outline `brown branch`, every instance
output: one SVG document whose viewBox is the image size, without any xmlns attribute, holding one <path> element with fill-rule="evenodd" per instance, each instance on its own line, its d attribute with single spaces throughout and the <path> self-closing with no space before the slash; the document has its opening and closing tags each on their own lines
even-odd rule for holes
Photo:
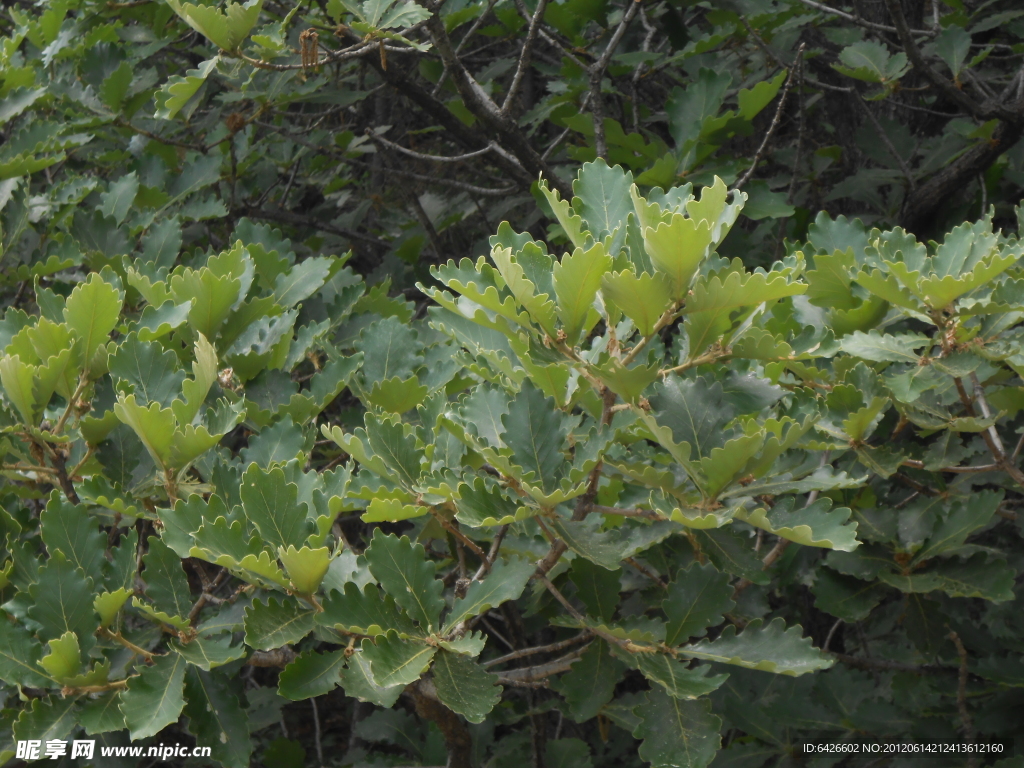
<svg viewBox="0 0 1024 768">
<path fill-rule="evenodd" d="M 426 25 L 436 50 L 447 67 L 449 74 L 467 109 L 474 114 L 493 139 L 508 148 L 532 180 L 542 174 L 564 198 L 572 198 L 572 186 L 554 174 L 532 145 L 517 123 L 501 110 L 468 71 L 454 50 L 441 17 L 436 14 L 427 19 Z"/>
<path fill-rule="evenodd" d="M 504 538 L 510 527 L 507 523 L 499 529 L 492 541 L 488 554 L 479 567 L 473 578 L 474 581 L 478 581 L 487 573 L 489 573 L 497 557 Z"/>
<path fill-rule="evenodd" d="M 255 667 L 284 667 L 291 663 L 298 656 L 288 645 L 280 648 L 267 651 L 255 651 L 246 662 L 247 665 Z"/>
<path fill-rule="evenodd" d="M 508 115 L 520 88 L 525 72 L 529 66 L 533 48 L 539 31 L 542 18 L 546 9 L 548 0 L 539 0 L 535 11 L 530 21 L 526 37 L 524 41 L 514 76 L 501 109 L 503 115 Z"/>
<path fill-rule="evenodd" d="M 607 155 L 607 146 L 603 123 L 604 115 L 602 89 L 602 81 L 610 60 L 629 24 L 635 16 L 641 5 L 642 0 L 631 0 L 629 6 L 603 52 L 596 62 L 590 67 L 588 73 L 589 79 L 591 107 L 593 122 L 596 156 L 603 158 Z"/>
<path fill-rule="evenodd" d="M 967 706 L 968 656 L 965 646 L 955 631 L 951 631 L 948 636 L 956 647 L 960 662 L 958 673 L 957 704 L 964 738 L 968 743 L 975 743 L 977 735 L 972 718 Z M 978 764 L 975 756 L 968 761 L 969 768 L 975 768 Z"/>
<path fill-rule="evenodd" d="M 732 188 L 738 190 L 748 181 L 753 174 L 769 142 L 780 122 L 782 113 L 798 67 L 804 53 L 805 43 L 801 43 L 796 53 L 796 64 L 790 69 L 771 123 L 747 170 Z"/>
<path fill-rule="evenodd" d="M 435 686 L 431 680 L 422 678 L 406 687 L 405 692 L 412 699 L 417 715 L 436 724 L 443 736 L 448 754 L 447 768 L 473 768 L 472 759 L 472 738 L 467 725 L 451 710 L 440 702 Z"/>
<path fill-rule="evenodd" d="M 1018 121 L 1022 118 L 1018 111 L 1011 110 L 991 101 L 981 104 L 973 100 L 953 82 L 937 72 L 927 62 L 913 37 L 913 33 L 905 18 L 900 0 L 883 0 L 895 25 L 895 30 L 913 67 L 917 70 L 951 101 L 965 111 L 982 120 L 997 118 L 1009 121 Z"/>
<path fill-rule="evenodd" d="M 570 639 L 543 646 L 539 646 L 518 650 L 494 659 L 483 662 L 482 666 L 487 668 L 531 655 L 546 653 L 553 653 L 578 644 L 588 641 L 592 638 L 592 634 L 589 630 L 585 630 L 580 634 Z"/>
</svg>

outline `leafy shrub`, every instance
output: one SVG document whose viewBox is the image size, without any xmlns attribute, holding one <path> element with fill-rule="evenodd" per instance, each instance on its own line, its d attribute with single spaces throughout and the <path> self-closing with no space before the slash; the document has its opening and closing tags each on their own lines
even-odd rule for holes
<svg viewBox="0 0 1024 768">
<path fill-rule="evenodd" d="M 161 738 L 183 725 L 224 766 L 246 766 L 286 700 L 343 695 L 380 709 L 356 724 L 350 761 L 403 752 L 424 763 L 508 765 L 541 748 L 552 763 L 700 766 L 720 761 L 787 754 L 800 740 L 898 736 L 988 738 L 1012 736 L 1021 721 L 995 714 L 1021 708 L 1020 605 L 1013 592 L 1020 566 L 1020 447 L 1010 440 L 1021 409 L 1022 240 L 994 231 L 989 218 L 953 229 L 940 245 L 820 215 L 807 245 L 754 272 L 715 253 L 746 200 L 718 180 L 695 195 L 689 185 L 641 195 L 628 172 L 600 161 L 582 167 L 571 202 L 540 186 L 571 249 L 557 259 L 545 244 L 502 223 L 486 258 L 437 266 L 426 312 L 365 284 L 337 257 L 298 258 L 279 232 L 241 220 L 231 246 L 217 253 L 151 247 L 34 292 L 38 315 L 11 307 L 1 321 L 4 458 L 0 678 L 6 683 L 3 728 L 13 740 L 66 738 L 80 729 L 107 744 Z M 543 712 L 550 708 L 565 722 L 545 745 Z M 417 731 L 406 706 L 431 728 Z"/>
</svg>

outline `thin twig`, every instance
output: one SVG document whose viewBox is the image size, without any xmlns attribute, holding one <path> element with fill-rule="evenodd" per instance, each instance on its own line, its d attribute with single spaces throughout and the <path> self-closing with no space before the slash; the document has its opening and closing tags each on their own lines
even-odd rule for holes
<svg viewBox="0 0 1024 768">
<path fill-rule="evenodd" d="M 537 6 L 531 19 L 526 36 L 524 40 L 518 64 L 501 110 L 503 114 L 508 115 L 520 88 L 525 73 L 530 64 L 531 54 L 540 28 L 540 24 L 546 8 L 548 0 L 538 0 Z"/>
<path fill-rule="evenodd" d="M 973 721 L 967 706 L 968 656 L 965 646 L 955 631 L 951 631 L 948 636 L 956 647 L 960 662 L 958 673 L 957 704 L 964 738 L 970 744 L 975 743 L 977 736 Z M 968 762 L 969 768 L 976 768 L 978 763 L 976 757 L 971 757 Z"/>
<path fill-rule="evenodd" d="M 319 767 L 323 768 L 324 764 L 324 758 L 321 737 L 321 726 L 320 719 L 316 702 L 316 697 L 311 697 L 310 700 L 313 716 L 315 733 L 315 744 Z"/>
<path fill-rule="evenodd" d="M 792 67 L 788 74 L 774 115 L 771 123 L 747 170 L 734 185 L 733 189 L 739 190 L 752 176 L 767 146 L 780 122 L 782 113 L 796 72 L 796 67 Z M 801 43 L 797 51 L 797 61 L 801 60 L 806 44 Z"/>
<path fill-rule="evenodd" d="M 853 98 L 862 109 L 868 118 L 874 128 L 877 135 L 885 146 L 890 155 L 894 158 L 907 181 L 911 191 L 915 190 L 917 186 L 910 169 L 903 158 L 892 143 L 887 133 L 859 94 L 854 93 Z"/>
<path fill-rule="evenodd" d="M 420 153 L 390 141 L 376 134 L 367 127 L 365 134 L 374 142 L 410 157 L 421 160 L 443 163 L 453 163 L 462 162 L 491 152 L 494 147 L 490 144 L 482 149 L 456 156 L 442 156 Z"/>
<path fill-rule="evenodd" d="M 592 638 L 592 633 L 588 630 L 572 638 L 548 645 L 522 649 L 482 663 L 485 668 L 495 666 L 528 656 L 544 653 L 554 653 L 577 644 L 588 641 Z"/>
</svg>

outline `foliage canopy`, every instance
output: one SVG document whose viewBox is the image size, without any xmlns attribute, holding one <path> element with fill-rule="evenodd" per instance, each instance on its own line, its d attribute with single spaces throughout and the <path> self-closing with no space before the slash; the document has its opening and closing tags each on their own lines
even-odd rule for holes
<svg viewBox="0 0 1024 768">
<path fill-rule="evenodd" d="M 981 199 L 1011 183 L 1018 166 L 1016 102 L 984 100 L 1015 56 L 1020 16 L 956 7 L 923 32 L 887 0 L 891 20 L 836 27 L 801 3 L 712 6 L 499 3 L 331 2 L 287 9 L 265 0 L 211 5 L 172 1 L 11 7 L 0 57 L 2 288 L 10 304 L 1 321 L 0 598 L 1 761 L 14 758 L 13 742 L 91 736 L 104 746 L 195 739 L 221 765 L 391 765 L 756 766 L 787 762 L 801 742 L 851 739 L 992 740 L 1016 737 L 1024 720 L 1020 540 L 1024 216 L 1005 200 L 945 232 L 944 217 L 963 217 L 971 198 L 928 202 L 982 169 Z M 954 104 L 984 124 L 949 120 L 904 158 L 897 140 L 888 176 L 877 151 L 834 173 L 838 153 L 818 142 L 815 88 L 863 105 L 869 128 L 876 102 Z M 938 83 L 905 97 L 900 82 L 930 77 L 944 62 L 965 102 Z M 457 163 L 426 156 L 455 143 L 465 151 Z M 833 200 L 868 220 L 813 211 Z M 394 89 L 418 110 L 398 116 L 386 89 Z M 487 69 L 467 44 L 491 38 Z M 884 32 L 905 45 L 895 53 L 876 39 Z M 457 169 L 432 176 L 412 161 Z M 558 168 L 586 161 L 571 183 Z"/>
</svg>

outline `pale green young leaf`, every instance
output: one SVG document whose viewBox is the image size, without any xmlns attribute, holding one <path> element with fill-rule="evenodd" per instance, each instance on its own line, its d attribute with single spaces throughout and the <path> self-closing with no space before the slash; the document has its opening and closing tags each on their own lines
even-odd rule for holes
<svg viewBox="0 0 1024 768">
<path fill-rule="evenodd" d="M 561 321 L 568 346 L 575 346 L 597 321 L 598 315 L 593 305 L 604 274 L 611 268 L 612 259 L 603 244 L 597 243 L 587 249 L 578 247 L 570 254 L 566 254 L 553 268 L 553 281 L 557 304 L 557 314 Z"/>
<path fill-rule="evenodd" d="M 602 290 L 606 299 L 616 306 L 633 321 L 641 335 L 648 336 L 653 332 L 656 324 L 672 301 L 671 284 L 666 275 L 643 273 L 638 276 L 631 270 L 604 274 L 602 282 Z"/>
<path fill-rule="evenodd" d="M 195 30 L 206 37 L 223 51 L 234 52 L 245 39 L 258 19 L 262 6 L 262 0 L 251 0 L 244 4 L 228 3 L 224 12 L 213 6 L 198 6 L 191 3 L 183 3 L 178 0 L 167 0 L 174 11 Z"/>
</svg>

